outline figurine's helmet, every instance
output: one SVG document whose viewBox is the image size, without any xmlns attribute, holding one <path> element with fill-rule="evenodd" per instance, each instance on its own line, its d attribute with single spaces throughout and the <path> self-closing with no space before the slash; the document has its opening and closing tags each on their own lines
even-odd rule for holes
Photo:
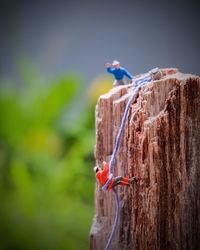
<svg viewBox="0 0 200 250">
<path fill-rule="evenodd" d="M 112 62 L 113 67 L 114 66 L 119 65 L 121 63 L 119 61 L 115 60 Z"/>
<path fill-rule="evenodd" d="M 95 173 L 99 171 L 98 167 L 96 165 L 93 169 Z"/>
</svg>

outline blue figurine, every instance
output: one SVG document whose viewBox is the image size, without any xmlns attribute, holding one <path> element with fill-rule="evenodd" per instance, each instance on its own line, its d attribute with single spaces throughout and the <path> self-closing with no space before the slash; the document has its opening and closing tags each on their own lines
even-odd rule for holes
<svg viewBox="0 0 200 250">
<path fill-rule="evenodd" d="M 122 67 L 120 67 L 120 62 L 119 62 L 115 60 L 111 63 L 113 64 L 107 63 L 105 65 L 107 69 L 107 73 L 108 72 L 114 75 L 115 79 L 114 83 L 112 84 L 115 86 L 124 85 L 125 83 L 123 79 L 125 75 L 127 77 L 132 81 L 129 83 L 132 83 L 133 76 L 124 68 Z"/>
</svg>

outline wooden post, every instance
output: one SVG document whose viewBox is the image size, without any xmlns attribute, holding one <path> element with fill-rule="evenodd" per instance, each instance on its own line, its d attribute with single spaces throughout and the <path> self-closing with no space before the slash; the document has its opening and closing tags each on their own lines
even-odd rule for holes
<svg viewBox="0 0 200 250">
<path fill-rule="evenodd" d="M 140 174 L 142 179 L 139 184 L 132 187 L 117 187 L 120 200 L 120 217 L 112 246 L 113 250 L 124 250 L 131 249 L 146 250 L 157 249 L 162 250 L 177 249 L 200 249 L 200 129 L 200 77 L 175 71 L 170 74 L 166 74 L 163 79 L 154 81 L 143 86 L 136 100 L 131 106 L 117 157 L 117 162 L 114 168 L 114 175 L 132 176 Z M 133 88 L 131 85 L 114 87 L 110 92 L 100 97 L 96 109 L 96 142 L 95 153 L 97 165 L 105 161 L 109 161 L 126 104 Z M 90 234 L 90 250 L 103 250 L 110 234 L 114 216 L 114 200 L 112 192 L 104 191 L 97 184 L 95 198 L 95 215 Z"/>
</svg>

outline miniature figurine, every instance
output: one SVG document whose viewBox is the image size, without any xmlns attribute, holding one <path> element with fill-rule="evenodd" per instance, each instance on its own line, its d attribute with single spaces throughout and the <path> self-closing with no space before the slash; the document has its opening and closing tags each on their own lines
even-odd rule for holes
<svg viewBox="0 0 200 250">
<path fill-rule="evenodd" d="M 113 64 L 107 63 L 105 65 L 107 69 L 107 73 L 108 72 L 114 75 L 115 79 L 114 83 L 112 84 L 115 86 L 124 85 L 125 83 L 123 79 L 125 75 L 127 77 L 132 81 L 129 83 L 132 83 L 133 76 L 124 68 L 120 67 L 120 62 L 119 62 L 115 60 L 111 63 Z"/>
<path fill-rule="evenodd" d="M 119 176 L 117 177 L 112 177 L 112 178 L 107 188 L 107 190 L 109 190 L 117 185 L 122 185 L 129 186 L 135 182 L 136 182 L 140 179 L 137 177 L 136 176 L 129 179 L 129 178 Z M 94 167 L 94 171 L 96 174 L 96 178 L 101 186 L 104 186 L 105 184 L 108 180 L 109 168 L 108 163 L 104 162 L 103 163 L 103 169 L 100 169 L 100 168 L 96 166 Z"/>
</svg>

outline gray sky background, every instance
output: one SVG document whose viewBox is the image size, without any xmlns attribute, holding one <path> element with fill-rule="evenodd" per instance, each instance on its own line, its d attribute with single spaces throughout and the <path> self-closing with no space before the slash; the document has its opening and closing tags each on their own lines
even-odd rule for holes
<svg viewBox="0 0 200 250">
<path fill-rule="evenodd" d="M 31 1 L 24 0 L 12 1 L 1 1 L 0 16 L 0 47 L 1 51 L 0 60 L 0 75 L 7 78 L 15 79 L 18 75 L 19 65 L 23 62 L 24 58 L 28 59 L 43 77 L 53 77 L 59 74 L 72 71 L 81 74 L 86 82 L 89 82 L 97 76 L 105 71 L 104 67 L 104 63 L 116 59 L 133 74 L 144 72 L 154 67 L 177 67 L 184 72 L 200 75 L 199 59 L 200 31 L 199 19 L 200 7 L 200 1 L 170 1 L 165 1 L 115 0 L 110 0 L 54 1 Z"/>
</svg>

